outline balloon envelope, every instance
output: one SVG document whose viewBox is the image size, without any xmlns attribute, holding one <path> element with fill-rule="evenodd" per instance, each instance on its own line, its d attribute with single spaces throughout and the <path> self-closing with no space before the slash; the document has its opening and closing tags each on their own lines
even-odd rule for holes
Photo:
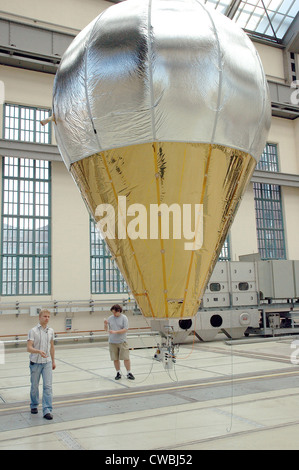
<svg viewBox="0 0 299 470">
<path fill-rule="evenodd" d="M 196 313 L 207 282 L 217 259 L 241 198 L 263 149 L 270 124 L 270 105 L 266 81 L 258 54 L 246 34 L 227 18 L 208 9 L 196 0 L 128 0 L 106 10 L 80 33 L 65 53 L 55 79 L 53 105 L 56 123 L 56 137 L 63 159 L 76 181 L 93 217 L 98 221 L 97 208 L 104 204 L 112 206 L 116 219 L 115 237 L 106 241 L 144 316 L 152 317 L 192 317 Z M 199 249 L 186 250 L 186 237 L 170 234 L 169 238 L 163 238 L 161 213 L 158 219 L 158 235 L 155 239 L 149 234 L 153 221 L 148 219 L 152 205 L 180 208 L 182 217 L 184 206 L 201 206 L 202 244 Z M 126 207 L 146 208 L 147 232 L 137 224 L 138 219 L 127 216 Z M 128 236 L 133 223 L 135 234 L 139 231 L 140 239 Z M 119 234 L 119 218 L 126 226 Z M 195 234 L 198 220 L 195 216 L 192 223 Z M 121 205 L 119 197 L 125 198 L 126 206 Z M 172 211 L 168 218 L 173 221 L 175 216 Z"/>
<path fill-rule="evenodd" d="M 115 238 L 105 239 L 115 259 L 144 315 L 148 317 L 191 317 L 196 314 L 204 290 L 220 251 L 240 199 L 255 166 L 255 160 L 249 155 L 243 152 L 215 145 L 160 142 L 159 144 L 144 144 L 120 148 L 93 155 L 73 164 L 71 170 L 91 211 L 97 221 L 97 207 L 101 204 L 111 204 L 114 209 L 115 219 Z M 186 249 L 183 229 L 190 226 L 184 220 L 183 204 L 193 209 L 199 202 L 203 207 L 203 227 L 202 246 L 198 249 L 192 250 Z M 169 224 L 169 237 L 161 238 L 162 228 L 154 217 L 158 213 L 153 211 L 150 218 L 152 205 L 163 211 L 162 203 L 169 209 L 179 208 L 177 212 L 170 211 L 163 214 L 165 222 Z M 134 233 L 128 234 L 123 238 L 118 227 L 124 220 L 128 233 L 129 225 L 139 216 L 141 227 L 137 227 L 135 231 L 141 238 L 132 239 Z M 181 216 L 179 223 L 181 234 L 176 234 L 178 238 L 173 238 L 174 216 Z M 158 228 L 158 239 L 152 238 L 150 231 L 155 229 L 155 223 Z M 192 224 L 191 231 L 195 232 L 196 214 L 191 214 Z M 131 217 L 127 217 L 128 208 L 138 205 Z M 142 218 L 142 208 L 146 209 L 147 219 Z M 125 197 L 125 205 L 119 203 L 120 197 Z"/>
</svg>

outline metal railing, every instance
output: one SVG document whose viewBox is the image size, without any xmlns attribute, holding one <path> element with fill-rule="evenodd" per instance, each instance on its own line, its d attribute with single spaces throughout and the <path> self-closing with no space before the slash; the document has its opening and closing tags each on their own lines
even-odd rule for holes
<svg viewBox="0 0 299 470">
<path fill-rule="evenodd" d="M 76 333 L 72 333 L 68 336 L 65 332 L 57 333 L 55 335 L 54 344 L 58 344 L 60 343 L 72 341 L 75 343 L 79 342 L 79 341 L 92 343 L 97 341 L 100 342 L 108 342 L 108 334 L 103 330 L 92 331 L 85 331 Z M 27 335 L 10 335 L 2 336 L 1 344 L 2 342 L 5 347 L 14 346 L 25 346 L 27 343 Z M 141 328 L 131 328 L 127 334 L 129 339 L 135 336 L 142 337 L 150 337 L 157 336 L 157 332 L 150 331 L 150 327 L 143 327 Z M 6 338 L 12 338 L 10 339 L 4 339 Z"/>
<path fill-rule="evenodd" d="M 45 308 L 55 315 L 62 313 L 70 313 L 87 312 L 91 313 L 96 312 L 108 312 L 113 304 L 120 304 L 123 308 L 124 311 L 131 311 L 135 314 L 141 314 L 140 310 L 139 310 L 135 301 L 125 297 L 119 298 L 111 298 L 99 300 L 90 299 L 88 300 L 60 300 L 62 301 L 54 300 L 40 302 L 36 301 L 36 302 L 17 301 L 8 303 L 1 303 L 0 310 L 0 315 L 19 315 L 26 314 L 32 316 L 37 316 L 41 308 Z"/>
</svg>

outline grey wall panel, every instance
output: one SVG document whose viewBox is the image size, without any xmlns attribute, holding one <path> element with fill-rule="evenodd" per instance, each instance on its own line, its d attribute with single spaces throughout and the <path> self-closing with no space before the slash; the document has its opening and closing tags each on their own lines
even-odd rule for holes
<svg viewBox="0 0 299 470">
<path fill-rule="evenodd" d="M 4 20 L 0 19 L 0 45 L 6 46 L 10 46 L 9 39 L 9 22 Z"/>
<path fill-rule="evenodd" d="M 19 23 L 12 21 L 0 19 L 0 48 L 8 48 L 16 53 L 20 52 L 28 54 L 33 54 L 39 57 L 50 57 L 57 56 L 61 57 L 74 38 L 74 35 L 63 33 Z"/>
<path fill-rule="evenodd" d="M 53 32 L 53 46 L 52 53 L 53 55 L 57 55 L 61 57 L 69 46 L 74 38 L 73 36 L 68 35 L 60 33 Z"/>
<path fill-rule="evenodd" d="M 37 54 L 41 53 L 48 56 L 52 54 L 52 32 L 38 28 L 31 27 L 31 26 L 14 23 L 11 23 L 10 28 L 10 32 L 11 46 L 13 46 L 20 50 L 27 51 L 25 52 Z"/>
</svg>

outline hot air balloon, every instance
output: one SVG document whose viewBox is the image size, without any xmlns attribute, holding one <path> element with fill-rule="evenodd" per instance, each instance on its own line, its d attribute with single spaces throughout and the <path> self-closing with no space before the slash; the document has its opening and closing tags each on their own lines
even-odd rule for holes
<svg viewBox="0 0 299 470">
<path fill-rule="evenodd" d="M 195 0 L 127 0 L 105 10 L 76 37 L 63 56 L 54 82 L 53 105 L 56 139 L 64 162 L 75 180 L 94 220 L 99 223 L 103 215 L 97 208 L 112 207 L 115 216 L 114 233 L 106 242 L 143 315 L 162 325 L 166 321 L 192 319 L 197 312 L 203 294 L 241 199 L 265 144 L 270 124 L 270 104 L 266 80 L 258 54 L 248 36 L 231 20 Z M 186 208 L 195 207 L 193 218 L 194 247 L 186 246 L 186 242 L 192 240 L 174 231 L 174 217 L 190 216 Z M 169 217 L 169 236 L 162 236 L 162 224 Z M 138 223 L 142 208 L 146 208 L 146 218 L 142 218 L 148 233 Z M 156 224 L 150 235 L 152 207 L 156 209 Z M 196 244 L 197 230 L 201 231 L 200 244 Z"/>
</svg>

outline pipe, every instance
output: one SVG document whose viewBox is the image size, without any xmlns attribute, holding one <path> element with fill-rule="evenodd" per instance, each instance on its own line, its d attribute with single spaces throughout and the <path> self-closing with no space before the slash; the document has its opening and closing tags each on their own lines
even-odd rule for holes
<svg viewBox="0 0 299 470">
<path fill-rule="evenodd" d="M 56 341 L 74 339 L 81 339 L 88 338 L 86 339 L 97 338 L 104 338 L 109 335 L 104 331 L 106 330 L 94 330 L 89 332 L 89 335 L 62 336 L 61 337 L 57 336 L 55 336 L 54 340 Z M 27 343 L 27 339 L 19 339 L 19 336 L 28 336 L 24 334 L 21 335 L 11 335 L 1 336 L 1 338 L 15 337 L 15 339 L 7 340 L 2 341 L 2 343 L 7 344 L 12 344 Z M 134 333 L 128 333 L 128 336 L 132 336 L 137 333 L 139 335 L 155 335 L 158 333 L 150 331 L 144 332 L 143 332 L 141 328 L 131 328 L 128 330 L 136 330 L 136 332 Z M 95 335 L 94 336 L 93 331 L 103 332 L 104 334 Z M 77 332 L 80 333 L 88 333 L 88 331 L 83 331 L 81 332 Z M 61 332 L 56 334 L 59 334 L 57 335 L 66 334 Z M 150 329 L 150 327 L 145 327 L 142 329 Z"/>
</svg>

